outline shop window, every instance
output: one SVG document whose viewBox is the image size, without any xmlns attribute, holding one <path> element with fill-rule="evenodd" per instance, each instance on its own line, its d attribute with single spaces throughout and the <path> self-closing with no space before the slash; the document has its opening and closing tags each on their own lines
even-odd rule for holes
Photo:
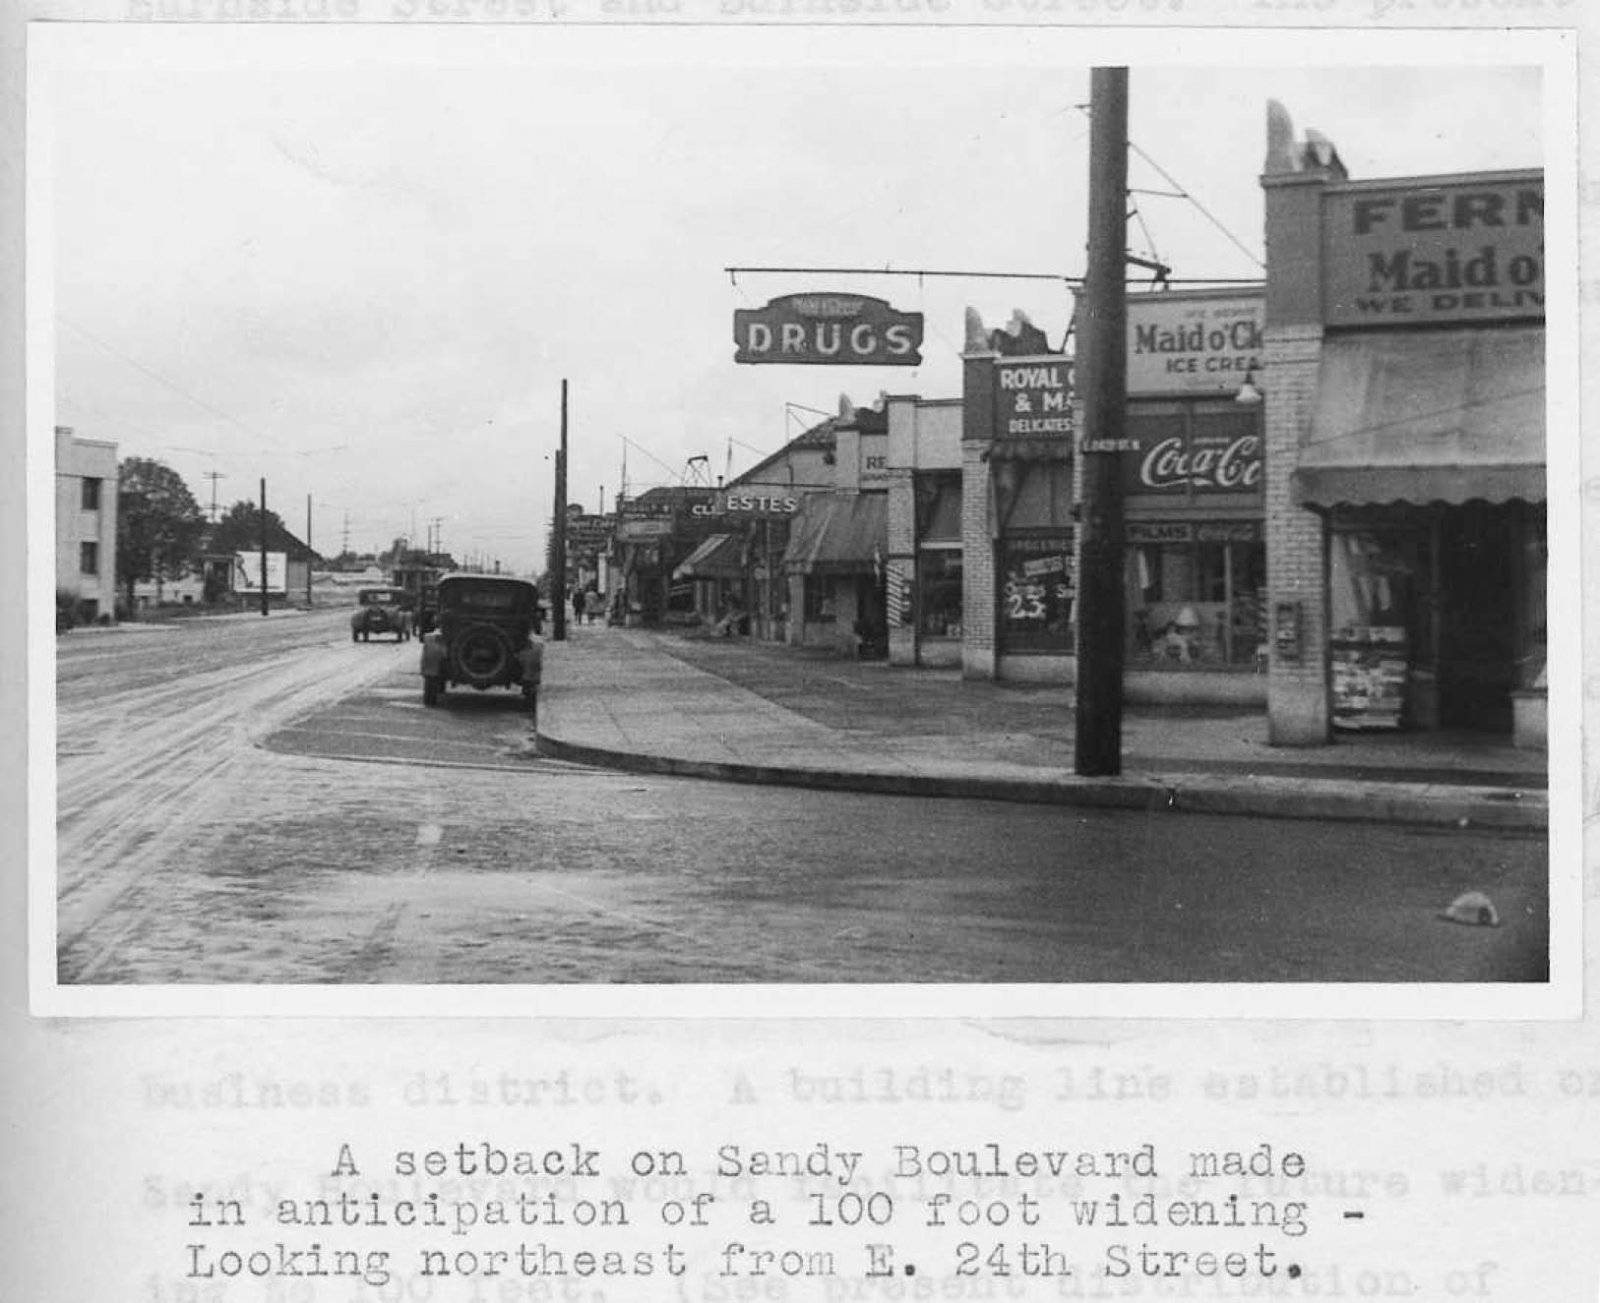
<svg viewBox="0 0 1600 1303">
<path fill-rule="evenodd" d="M 1522 634 L 1516 686 L 1523 689 L 1544 687 L 1547 651 L 1547 580 L 1548 558 L 1546 505 L 1540 503 L 1527 505 L 1521 523 L 1522 552 L 1521 597 L 1518 623 Z"/>
<path fill-rule="evenodd" d="M 962 482 L 960 473 L 936 472 L 917 475 L 916 485 L 917 543 L 959 543 L 961 539 Z"/>
<path fill-rule="evenodd" d="M 1040 536 L 1011 536 L 1003 539 L 1000 546 L 1000 585 L 997 623 L 999 650 L 1002 654 L 1069 654 L 1073 651 L 1074 587 L 1071 561 L 1073 542 L 1070 531 Z"/>
<path fill-rule="evenodd" d="M 99 546 L 97 542 L 91 541 L 80 542 L 80 573 L 87 575 L 99 575 Z"/>
<path fill-rule="evenodd" d="M 1421 599 L 1429 584 L 1428 536 L 1420 530 L 1337 529 L 1329 535 L 1330 678 L 1333 724 L 1340 728 L 1392 728 L 1400 726 L 1409 702 L 1413 722 L 1432 724 L 1436 709 L 1425 699 L 1434 671 L 1430 666 L 1422 679 L 1415 676 L 1431 642 L 1427 611 L 1429 603 Z"/>
<path fill-rule="evenodd" d="M 925 637 L 960 637 L 962 633 L 962 608 L 963 562 L 961 550 L 956 549 L 927 549 L 918 554 L 917 562 L 918 632 Z"/>
<path fill-rule="evenodd" d="M 84 477 L 81 481 L 81 508 L 86 511 L 96 511 L 100 510 L 102 480 L 97 477 Z"/>
<path fill-rule="evenodd" d="M 1124 657 L 1129 668 L 1182 670 L 1237 666 L 1264 668 L 1266 640 L 1265 601 L 1266 577 L 1265 546 L 1256 523 L 1132 526 L 1135 539 L 1125 550 L 1125 603 L 1129 625 Z"/>
<path fill-rule="evenodd" d="M 1432 643 L 1431 632 L 1426 626 L 1427 603 L 1417 600 L 1426 587 L 1431 567 L 1428 555 L 1428 536 L 1420 530 L 1341 529 L 1330 534 L 1329 574 L 1331 631 L 1334 639 L 1359 639 L 1372 629 L 1393 629 L 1414 648 L 1426 648 Z"/>
<path fill-rule="evenodd" d="M 827 576 L 805 575 L 804 580 L 804 620 L 809 623 L 833 622 L 835 618 L 835 607 L 833 585 Z"/>
</svg>

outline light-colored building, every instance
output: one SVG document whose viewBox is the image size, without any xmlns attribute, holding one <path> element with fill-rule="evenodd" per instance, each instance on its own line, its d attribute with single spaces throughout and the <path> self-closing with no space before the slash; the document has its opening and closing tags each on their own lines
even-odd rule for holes
<svg viewBox="0 0 1600 1303">
<path fill-rule="evenodd" d="M 889 626 L 887 619 L 887 506 L 890 486 L 887 413 L 882 408 L 856 408 L 841 397 L 841 414 L 831 422 L 834 442 L 830 470 L 833 488 L 804 495 L 792 523 L 783 565 L 789 580 L 788 642 L 795 645 L 831 647 L 845 655 L 887 656 Z"/>
<path fill-rule="evenodd" d="M 56 586 L 59 593 L 72 593 L 77 603 L 77 617 L 85 622 L 113 616 L 116 610 L 116 564 L 118 452 L 115 442 L 78 438 L 70 427 L 55 427 L 55 502 Z"/>
<path fill-rule="evenodd" d="M 1280 745 L 1323 745 L 1337 728 L 1452 728 L 1512 736 L 1520 746 L 1545 745 L 1546 549 L 1543 176 L 1540 170 L 1351 181 L 1328 141 L 1296 138 L 1285 111 L 1269 109 L 1269 152 L 1262 181 L 1266 204 L 1266 497 L 1270 670 L 1268 708 L 1271 740 Z"/>
<path fill-rule="evenodd" d="M 913 395 L 888 397 L 886 406 L 888 420 L 887 577 L 888 654 L 892 665 L 960 666 L 964 626 L 962 508 L 962 400 L 954 399 L 925 400 Z"/>
</svg>

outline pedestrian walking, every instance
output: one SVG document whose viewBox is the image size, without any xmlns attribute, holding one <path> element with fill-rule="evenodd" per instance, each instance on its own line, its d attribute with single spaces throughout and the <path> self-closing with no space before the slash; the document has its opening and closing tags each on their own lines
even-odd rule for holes
<svg viewBox="0 0 1600 1303">
<path fill-rule="evenodd" d="M 605 600 L 602 594 L 595 588 L 591 587 L 586 593 L 584 603 L 584 611 L 586 623 L 592 624 L 598 621 L 605 611 Z"/>
<path fill-rule="evenodd" d="M 571 601 L 572 601 L 574 624 L 582 624 L 584 606 L 584 595 L 582 590 L 574 590 Z"/>
</svg>

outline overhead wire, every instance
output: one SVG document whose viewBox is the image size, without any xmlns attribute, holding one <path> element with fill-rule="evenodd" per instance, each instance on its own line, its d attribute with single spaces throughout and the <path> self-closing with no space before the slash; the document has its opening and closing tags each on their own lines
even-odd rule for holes
<svg viewBox="0 0 1600 1303">
<path fill-rule="evenodd" d="M 63 315 L 58 314 L 56 319 L 76 333 L 136 370 L 186 399 L 208 413 L 228 422 L 258 441 L 270 442 L 265 436 L 239 419 L 207 402 L 149 366 L 128 355 L 95 334 Z"/>
</svg>

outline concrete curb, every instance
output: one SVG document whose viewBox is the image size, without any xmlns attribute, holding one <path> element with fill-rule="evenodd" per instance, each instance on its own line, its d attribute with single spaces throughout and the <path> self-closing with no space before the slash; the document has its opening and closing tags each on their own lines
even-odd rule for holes
<svg viewBox="0 0 1600 1303">
<path fill-rule="evenodd" d="M 1481 828 L 1543 834 L 1548 830 L 1548 794 L 1497 789 L 1447 788 L 1431 785 L 1267 777 L 1228 777 L 1183 773 L 1086 779 L 1067 776 L 1034 780 L 971 776 L 956 777 L 712 761 L 617 750 L 559 739 L 538 731 L 532 748 L 537 755 L 629 772 L 652 773 L 744 783 L 879 794 L 989 800 L 1145 811 L 1168 811 L 1256 817 Z"/>
</svg>

